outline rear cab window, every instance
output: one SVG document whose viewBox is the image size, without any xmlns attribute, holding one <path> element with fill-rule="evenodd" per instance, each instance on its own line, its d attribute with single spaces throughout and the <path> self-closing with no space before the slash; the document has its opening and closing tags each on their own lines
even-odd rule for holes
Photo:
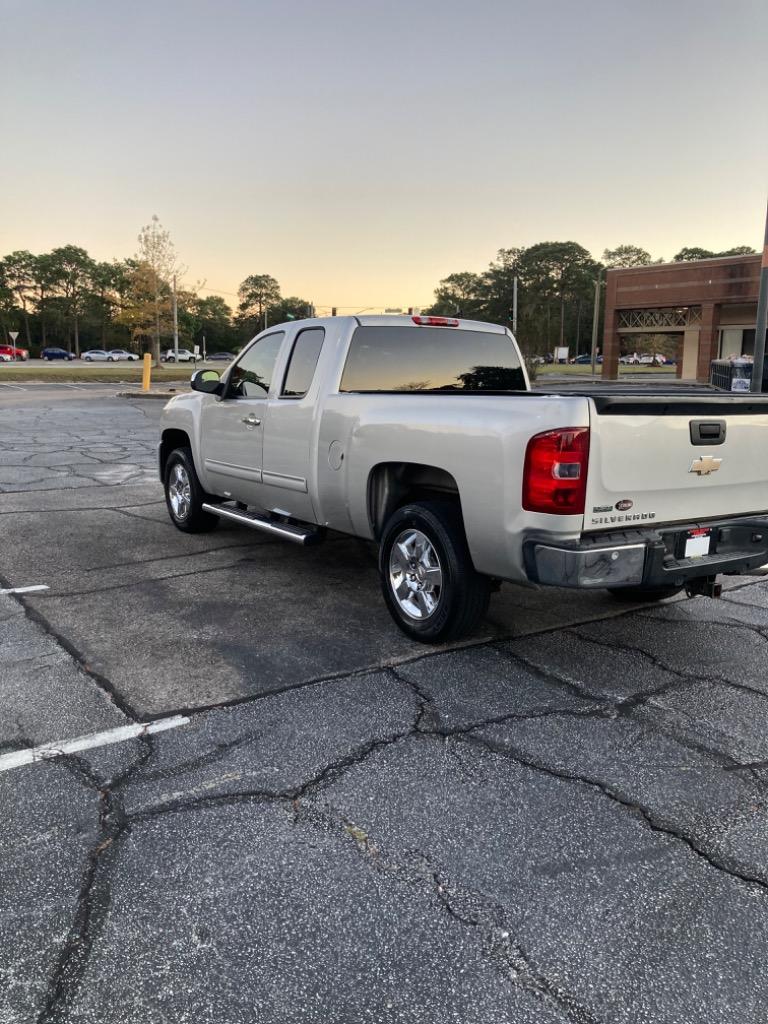
<svg viewBox="0 0 768 1024">
<path fill-rule="evenodd" d="M 381 393 L 472 393 L 490 391 L 526 391 L 526 380 L 516 348 L 508 334 L 443 327 L 376 326 L 359 326 L 353 334 L 340 385 L 340 392 Z"/>
<path fill-rule="evenodd" d="M 325 330 L 321 327 L 315 327 L 301 330 L 295 339 L 288 364 L 280 397 L 287 398 L 301 398 L 305 396 L 311 385 L 325 336 Z"/>
</svg>

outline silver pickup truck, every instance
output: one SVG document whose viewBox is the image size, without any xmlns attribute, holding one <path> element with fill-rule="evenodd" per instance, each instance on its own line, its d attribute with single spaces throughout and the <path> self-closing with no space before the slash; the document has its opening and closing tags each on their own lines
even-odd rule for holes
<svg viewBox="0 0 768 1024">
<path fill-rule="evenodd" d="M 328 528 L 373 541 L 379 545 L 383 596 L 396 623 L 413 638 L 430 643 L 462 635 L 477 626 L 499 581 L 590 589 L 605 588 L 620 599 L 658 600 L 683 590 L 717 596 L 717 574 L 741 574 L 768 562 L 768 396 L 735 396 L 669 387 L 664 391 L 595 387 L 577 392 L 532 392 L 515 339 L 501 326 L 442 317 L 363 316 L 305 320 L 272 328 L 255 337 L 224 373 L 201 369 L 192 376 L 192 391 L 173 398 L 163 410 L 158 461 L 171 520 L 179 530 L 210 531 L 222 518 L 302 544 L 319 542 Z"/>
</svg>

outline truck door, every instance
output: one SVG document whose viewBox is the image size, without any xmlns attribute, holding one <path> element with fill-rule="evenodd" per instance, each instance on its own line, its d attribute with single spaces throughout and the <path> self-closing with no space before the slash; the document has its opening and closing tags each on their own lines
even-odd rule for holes
<svg viewBox="0 0 768 1024">
<path fill-rule="evenodd" d="M 310 491 L 311 465 L 314 433 L 313 426 L 318 413 L 317 388 L 312 388 L 316 368 L 325 337 L 324 327 L 310 327 L 298 331 L 287 359 L 286 369 L 279 392 L 270 399 L 264 434 L 262 486 L 262 501 L 266 509 L 291 516 L 307 522 L 316 522 Z"/>
<path fill-rule="evenodd" d="M 201 448 L 204 468 L 211 490 L 217 495 L 238 500 L 250 505 L 261 506 L 263 434 L 268 405 L 268 394 L 276 361 L 285 333 L 277 331 L 260 338 L 246 350 L 229 372 L 226 392 L 220 402 L 213 398 L 205 402 L 202 413 Z"/>
</svg>

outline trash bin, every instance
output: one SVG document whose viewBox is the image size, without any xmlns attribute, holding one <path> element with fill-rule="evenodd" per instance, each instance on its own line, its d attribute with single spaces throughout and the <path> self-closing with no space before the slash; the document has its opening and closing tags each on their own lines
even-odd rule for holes
<svg viewBox="0 0 768 1024">
<path fill-rule="evenodd" d="M 752 359 L 743 358 L 716 360 L 712 362 L 710 382 L 713 386 L 723 390 L 735 392 L 750 392 L 753 367 Z M 766 391 L 766 378 L 768 374 L 764 374 L 762 391 Z"/>
</svg>

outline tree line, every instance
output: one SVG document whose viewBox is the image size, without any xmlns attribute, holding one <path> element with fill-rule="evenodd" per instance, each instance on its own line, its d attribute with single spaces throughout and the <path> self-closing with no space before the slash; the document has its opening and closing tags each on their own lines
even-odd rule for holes
<svg viewBox="0 0 768 1024">
<path fill-rule="evenodd" d="M 38 255 L 21 249 L 0 259 L 0 335 L 7 344 L 10 330 L 19 332 L 18 342 L 35 354 L 47 346 L 64 347 L 79 356 L 84 348 L 127 348 L 137 352 L 150 351 L 158 360 L 161 348 L 172 345 L 172 296 L 176 293 L 180 346 L 205 345 L 208 352 L 236 349 L 265 326 L 312 315 L 311 302 L 296 296 L 282 297 L 277 280 L 268 274 L 248 275 L 239 286 L 237 308 L 233 311 L 222 295 L 201 296 L 204 284 L 182 285 L 184 273 L 169 234 L 155 216 L 140 232 L 135 256 L 109 262 L 94 261 L 84 248 L 69 244 Z M 515 278 L 518 292 L 518 338 L 529 355 L 551 351 L 555 344 L 567 345 L 575 352 L 588 349 L 591 337 L 595 285 L 605 269 L 662 263 L 637 245 L 623 245 L 603 252 L 602 260 L 595 260 L 586 248 L 570 240 L 500 250 L 484 272 L 453 272 L 437 284 L 434 304 L 423 313 L 452 315 L 509 325 L 511 321 Z M 690 247 L 681 249 L 673 260 L 693 260 L 755 252 L 745 245 L 719 252 Z"/>
<path fill-rule="evenodd" d="M 182 285 L 185 269 L 180 263 L 170 236 L 156 217 L 140 231 L 135 256 L 105 263 L 93 259 L 84 248 L 69 244 L 38 255 L 21 249 L 0 259 L 0 340 L 9 344 L 9 332 L 18 331 L 17 344 L 37 355 L 45 347 L 61 347 L 78 355 L 89 348 L 126 348 L 138 353 L 149 351 L 157 361 L 162 348 L 173 346 L 172 298 L 176 291 L 179 343 L 182 348 L 205 344 L 208 352 L 236 350 L 266 324 L 309 315 L 311 303 L 298 297 L 282 297 L 278 282 L 269 275 L 251 275 L 242 282 L 238 294 L 239 302 L 234 312 L 222 295 L 201 295 L 204 284 Z"/>
<path fill-rule="evenodd" d="M 480 273 L 466 271 L 453 273 L 440 281 L 435 292 L 435 303 L 423 312 L 434 315 L 460 315 L 467 318 L 510 325 L 512 320 L 515 283 L 517 278 L 517 336 L 525 352 L 532 355 L 551 352 L 555 345 L 568 345 L 572 353 L 590 350 L 596 281 L 604 282 L 604 271 L 608 269 L 644 266 L 663 262 L 638 246 L 627 244 L 604 250 L 602 260 L 595 260 L 587 249 L 573 241 L 561 242 L 543 242 L 527 247 L 501 249 L 485 271 Z M 754 248 L 739 246 L 722 252 L 690 247 L 683 248 L 672 258 L 675 262 L 754 253 Z M 602 321 L 598 329 L 602 337 Z"/>
</svg>

